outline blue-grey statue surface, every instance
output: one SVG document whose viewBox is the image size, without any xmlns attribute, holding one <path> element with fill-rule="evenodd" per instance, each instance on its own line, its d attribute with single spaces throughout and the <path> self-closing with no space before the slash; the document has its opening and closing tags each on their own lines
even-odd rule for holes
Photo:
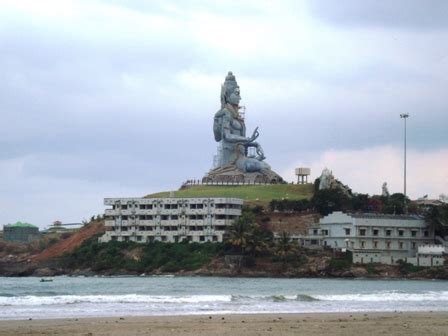
<svg viewBox="0 0 448 336">
<path fill-rule="evenodd" d="M 213 130 L 215 139 L 218 143 L 218 152 L 215 161 L 215 167 L 204 177 L 203 182 L 226 182 L 249 183 L 282 183 L 283 179 L 279 175 L 272 171 L 269 165 L 264 161 L 266 157 L 262 148 L 257 141 L 259 134 L 258 127 L 252 132 L 250 136 L 246 136 L 246 127 L 243 115 L 240 112 L 240 89 L 232 72 L 229 72 L 221 89 L 221 108 L 214 116 Z"/>
</svg>

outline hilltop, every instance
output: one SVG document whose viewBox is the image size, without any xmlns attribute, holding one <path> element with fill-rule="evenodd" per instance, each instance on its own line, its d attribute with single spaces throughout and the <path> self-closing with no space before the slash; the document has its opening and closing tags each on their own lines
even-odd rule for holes
<svg viewBox="0 0 448 336">
<path fill-rule="evenodd" d="M 279 200 L 286 199 L 293 200 L 312 199 L 314 187 L 313 184 L 275 184 L 273 185 L 247 185 L 237 186 L 221 185 L 217 186 L 203 185 L 197 185 L 189 186 L 173 192 L 175 197 L 183 198 L 198 197 L 227 197 L 240 198 L 244 200 L 247 205 L 256 205 L 267 206 L 271 200 Z M 147 198 L 157 198 L 168 197 L 170 196 L 170 192 L 161 192 L 144 196 Z"/>
</svg>

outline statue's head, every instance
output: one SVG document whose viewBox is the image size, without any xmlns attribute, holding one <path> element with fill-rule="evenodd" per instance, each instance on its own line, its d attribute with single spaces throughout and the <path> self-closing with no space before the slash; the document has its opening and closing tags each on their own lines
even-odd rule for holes
<svg viewBox="0 0 448 336">
<path fill-rule="evenodd" d="M 240 93 L 240 89 L 232 72 L 229 71 L 227 76 L 226 76 L 224 84 L 222 85 L 221 96 L 221 102 L 223 106 L 227 103 L 234 105 L 239 105 L 239 103 L 241 99 Z"/>
</svg>

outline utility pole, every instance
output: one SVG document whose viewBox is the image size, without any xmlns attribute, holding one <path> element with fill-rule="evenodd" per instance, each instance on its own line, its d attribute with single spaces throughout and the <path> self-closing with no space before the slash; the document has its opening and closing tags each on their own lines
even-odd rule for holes
<svg viewBox="0 0 448 336">
<path fill-rule="evenodd" d="M 400 114 L 400 118 L 404 119 L 404 213 L 407 214 L 407 210 L 406 195 L 406 159 L 407 143 L 406 124 L 406 120 L 409 116 L 409 114 L 405 113 L 404 114 Z"/>
</svg>

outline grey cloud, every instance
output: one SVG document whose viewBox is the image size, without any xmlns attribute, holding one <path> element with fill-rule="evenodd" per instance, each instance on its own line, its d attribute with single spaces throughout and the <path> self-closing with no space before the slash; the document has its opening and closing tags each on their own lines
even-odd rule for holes
<svg viewBox="0 0 448 336">
<path fill-rule="evenodd" d="M 432 66 L 432 60 L 439 57 L 443 47 L 427 49 L 408 65 L 383 56 L 383 52 L 407 54 L 429 43 L 430 39 L 411 48 L 401 47 L 391 50 L 387 32 L 379 32 L 377 52 L 355 66 L 340 61 L 343 67 L 320 68 L 313 58 L 325 53 L 324 61 L 333 62 L 333 45 L 322 44 L 322 49 L 304 50 L 292 47 L 288 56 L 263 53 L 270 44 L 260 45 L 255 58 L 240 58 L 238 49 L 227 54 L 201 43 L 180 29 L 143 33 L 136 27 L 126 27 L 117 35 L 103 27 L 98 31 L 69 25 L 62 29 L 51 21 L 44 25 L 19 18 L 10 18 L 0 24 L 0 42 L 2 46 L 0 57 L 0 99 L 2 127 L 0 141 L 0 169 L 11 160 L 24 160 L 19 173 L 3 177 L 7 182 L 0 185 L 2 200 L 12 212 L 0 214 L 0 221 L 13 221 L 26 216 L 42 224 L 56 218 L 51 204 L 72 221 L 101 211 L 102 198 L 108 196 L 137 196 L 160 190 L 176 189 L 184 179 L 200 178 L 211 166 L 216 147 L 212 133 L 212 116 L 219 107 L 220 85 L 228 69 L 234 71 L 241 86 L 244 104 L 248 106 L 248 129 L 260 126 L 261 135 L 259 139 L 273 168 L 278 171 L 300 158 L 308 161 L 327 149 L 353 149 L 389 144 L 402 146 L 402 125 L 398 113 L 407 112 L 411 114 L 409 122 L 409 144 L 414 148 L 430 149 L 447 146 L 446 127 L 448 120 L 444 91 L 447 81 L 442 62 L 440 68 Z M 220 79 L 210 87 L 198 89 L 179 82 L 179 73 L 190 72 L 206 76 L 218 74 Z M 248 81 L 260 83 L 264 92 L 255 92 Z M 204 4 L 197 4 L 218 14 L 222 10 Z M 29 206 L 25 212 L 19 205 L 24 199 Z M 266 95 L 270 89 L 281 92 L 276 96 Z M 360 36 L 352 34 L 345 37 L 357 40 Z M 222 42 L 232 48 L 231 39 Z M 154 13 L 152 6 L 145 9 L 148 13 Z M 269 22 L 271 29 L 277 28 L 273 22 Z M 157 13 L 167 13 L 162 7 Z"/>
<path fill-rule="evenodd" d="M 448 26 L 448 3 L 443 0 L 389 0 L 391 1 L 365 0 L 361 1 L 355 0 L 342 0 L 336 1 L 312 0 L 307 3 L 313 15 L 332 24 L 344 26 L 353 26 L 364 27 L 368 26 L 381 27 L 392 27 L 410 29 L 437 29 L 441 28 L 446 29 Z"/>
</svg>

